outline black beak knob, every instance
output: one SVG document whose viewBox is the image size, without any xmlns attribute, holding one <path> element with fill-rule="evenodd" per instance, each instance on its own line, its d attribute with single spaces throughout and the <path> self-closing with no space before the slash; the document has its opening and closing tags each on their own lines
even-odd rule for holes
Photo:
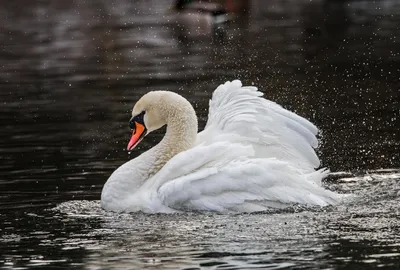
<svg viewBox="0 0 400 270">
<path fill-rule="evenodd" d="M 136 127 L 135 122 L 135 117 L 132 117 L 129 122 L 129 125 L 130 129 L 135 130 Z"/>
<path fill-rule="evenodd" d="M 143 125 L 144 126 L 145 126 L 144 121 L 144 119 L 145 111 L 141 112 L 141 113 L 137 115 L 132 117 L 129 122 L 129 127 L 133 130 L 137 129 L 136 128 L 136 126 L 135 122 L 137 122 Z"/>
</svg>

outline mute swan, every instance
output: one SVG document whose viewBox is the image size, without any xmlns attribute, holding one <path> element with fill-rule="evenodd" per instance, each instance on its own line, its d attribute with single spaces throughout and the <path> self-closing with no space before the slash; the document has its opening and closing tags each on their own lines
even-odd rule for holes
<svg viewBox="0 0 400 270">
<path fill-rule="evenodd" d="M 113 173 L 104 185 L 101 196 L 101 205 L 106 210 L 121 212 L 130 212 L 141 211 L 151 213 L 185 211 L 189 210 L 227 212 L 252 212 L 298 204 L 325 206 L 337 203 L 342 196 L 321 187 L 321 180 L 329 173 L 325 169 L 314 171 L 320 164 L 313 148 L 317 146 L 317 128 L 307 120 L 262 97 L 256 87 L 243 87 L 240 81 L 237 80 L 220 85 L 214 92 L 210 104 L 208 121 L 204 130 L 198 134 L 196 113 L 188 101 L 176 93 L 164 91 L 155 91 L 147 93 L 135 104 L 129 124 L 133 131 L 127 150 L 132 150 L 147 134 L 167 124 L 166 133 L 162 141 L 146 152 L 122 165 Z"/>
</svg>

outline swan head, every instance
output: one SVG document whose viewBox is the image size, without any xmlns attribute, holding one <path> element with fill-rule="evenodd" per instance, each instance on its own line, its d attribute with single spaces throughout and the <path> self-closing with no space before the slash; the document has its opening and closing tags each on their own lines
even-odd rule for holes
<svg viewBox="0 0 400 270">
<path fill-rule="evenodd" d="M 190 103 L 183 97 L 175 93 L 167 91 L 151 91 L 140 98 L 134 106 L 132 113 L 132 117 L 129 122 L 129 125 L 133 132 L 127 147 L 127 150 L 131 150 L 135 148 L 147 134 L 164 126 L 172 119 L 181 119 L 188 115 L 194 114 L 196 118 L 194 110 Z"/>
</svg>

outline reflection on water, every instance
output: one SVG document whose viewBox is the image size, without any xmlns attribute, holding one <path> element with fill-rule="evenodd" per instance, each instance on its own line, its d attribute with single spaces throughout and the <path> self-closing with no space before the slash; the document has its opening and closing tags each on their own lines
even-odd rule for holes
<svg viewBox="0 0 400 270">
<path fill-rule="evenodd" d="M 399 266 L 399 216 L 398 207 L 399 177 L 397 171 L 379 171 L 394 178 L 370 177 L 364 170 L 400 167 L 400 142 L 398 138 L 400 56 L 399 37 L 400 5 L 395 1 L 270 1 L 252 0 L 249 13 L 240 16 L 213 35 L 200 35 L 177 31 L 177 16 L 167 11 L 172 1 L 29 1 L 17 0 L 0 2 L 0 81 L 1 85 L 0 178 L 0 235 L 0 265 L 7 268 L 57 266 L 72 268 L 128 267 L 135 268 L 168 266 L 172 269 L 196 267 L 223 268 L 276 267 L 352 267 L 358 264 L 377 266 Z M 362 194 L 361 199 L 353 205 L 321 212 L 310 210 L 225 217 L 211 214 L 195 214 L 164 216 L 129 215 L 125 216 L 110 216 L 99 209 L 97 202 L 77 203 L 73 212 L 71 203 L 62 211 L 56 212 L 48 210 L 61 202 L 75 200 L 98 200 L 102 186 L 111 172 L 119 165 L 150 147 L 161 138 L 162 132 L 150 135 L 134 153 L 128 154 L 124 151 L 129 135 L 128 125 L 129 111 L 138 97 L 150 90 L 161 89 L 177 91 L 190 100 L 198 113 L 201 127 L 206 123 L 208 100 L 217 84 L 239 77 L 244 83 L 260 86 L 266 97 L 314 121 L 322 130 L 320 154 L 324 165 L 335 171 L 352 171 L 351 178 L 328 181 L 331 189 Z M 196 29 L 196 24 L 180 21 L 179 29 Z"/>
</svg>

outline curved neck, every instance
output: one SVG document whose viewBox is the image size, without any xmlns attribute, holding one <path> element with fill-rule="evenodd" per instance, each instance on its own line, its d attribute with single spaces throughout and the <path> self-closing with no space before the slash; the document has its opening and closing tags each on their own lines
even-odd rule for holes
<svg viewBox="0 0 400 270">
<path fill-rule="evenodd" d="M 152 169 L 151 169 L 149 177 L 158 172 L 170 159 L 179 153 L 187 150 L 191 148 L 195 145 L 198 129 L 197 117 L 193 108 L 188 101 L 189 107 L 185 104 L 179 106 L 179 109 L 169 113 L 167 117 L 167 129 L 164 138 L 155 146 L 150 151 L 152 156 L 154 156 Z"/>
</svg>

